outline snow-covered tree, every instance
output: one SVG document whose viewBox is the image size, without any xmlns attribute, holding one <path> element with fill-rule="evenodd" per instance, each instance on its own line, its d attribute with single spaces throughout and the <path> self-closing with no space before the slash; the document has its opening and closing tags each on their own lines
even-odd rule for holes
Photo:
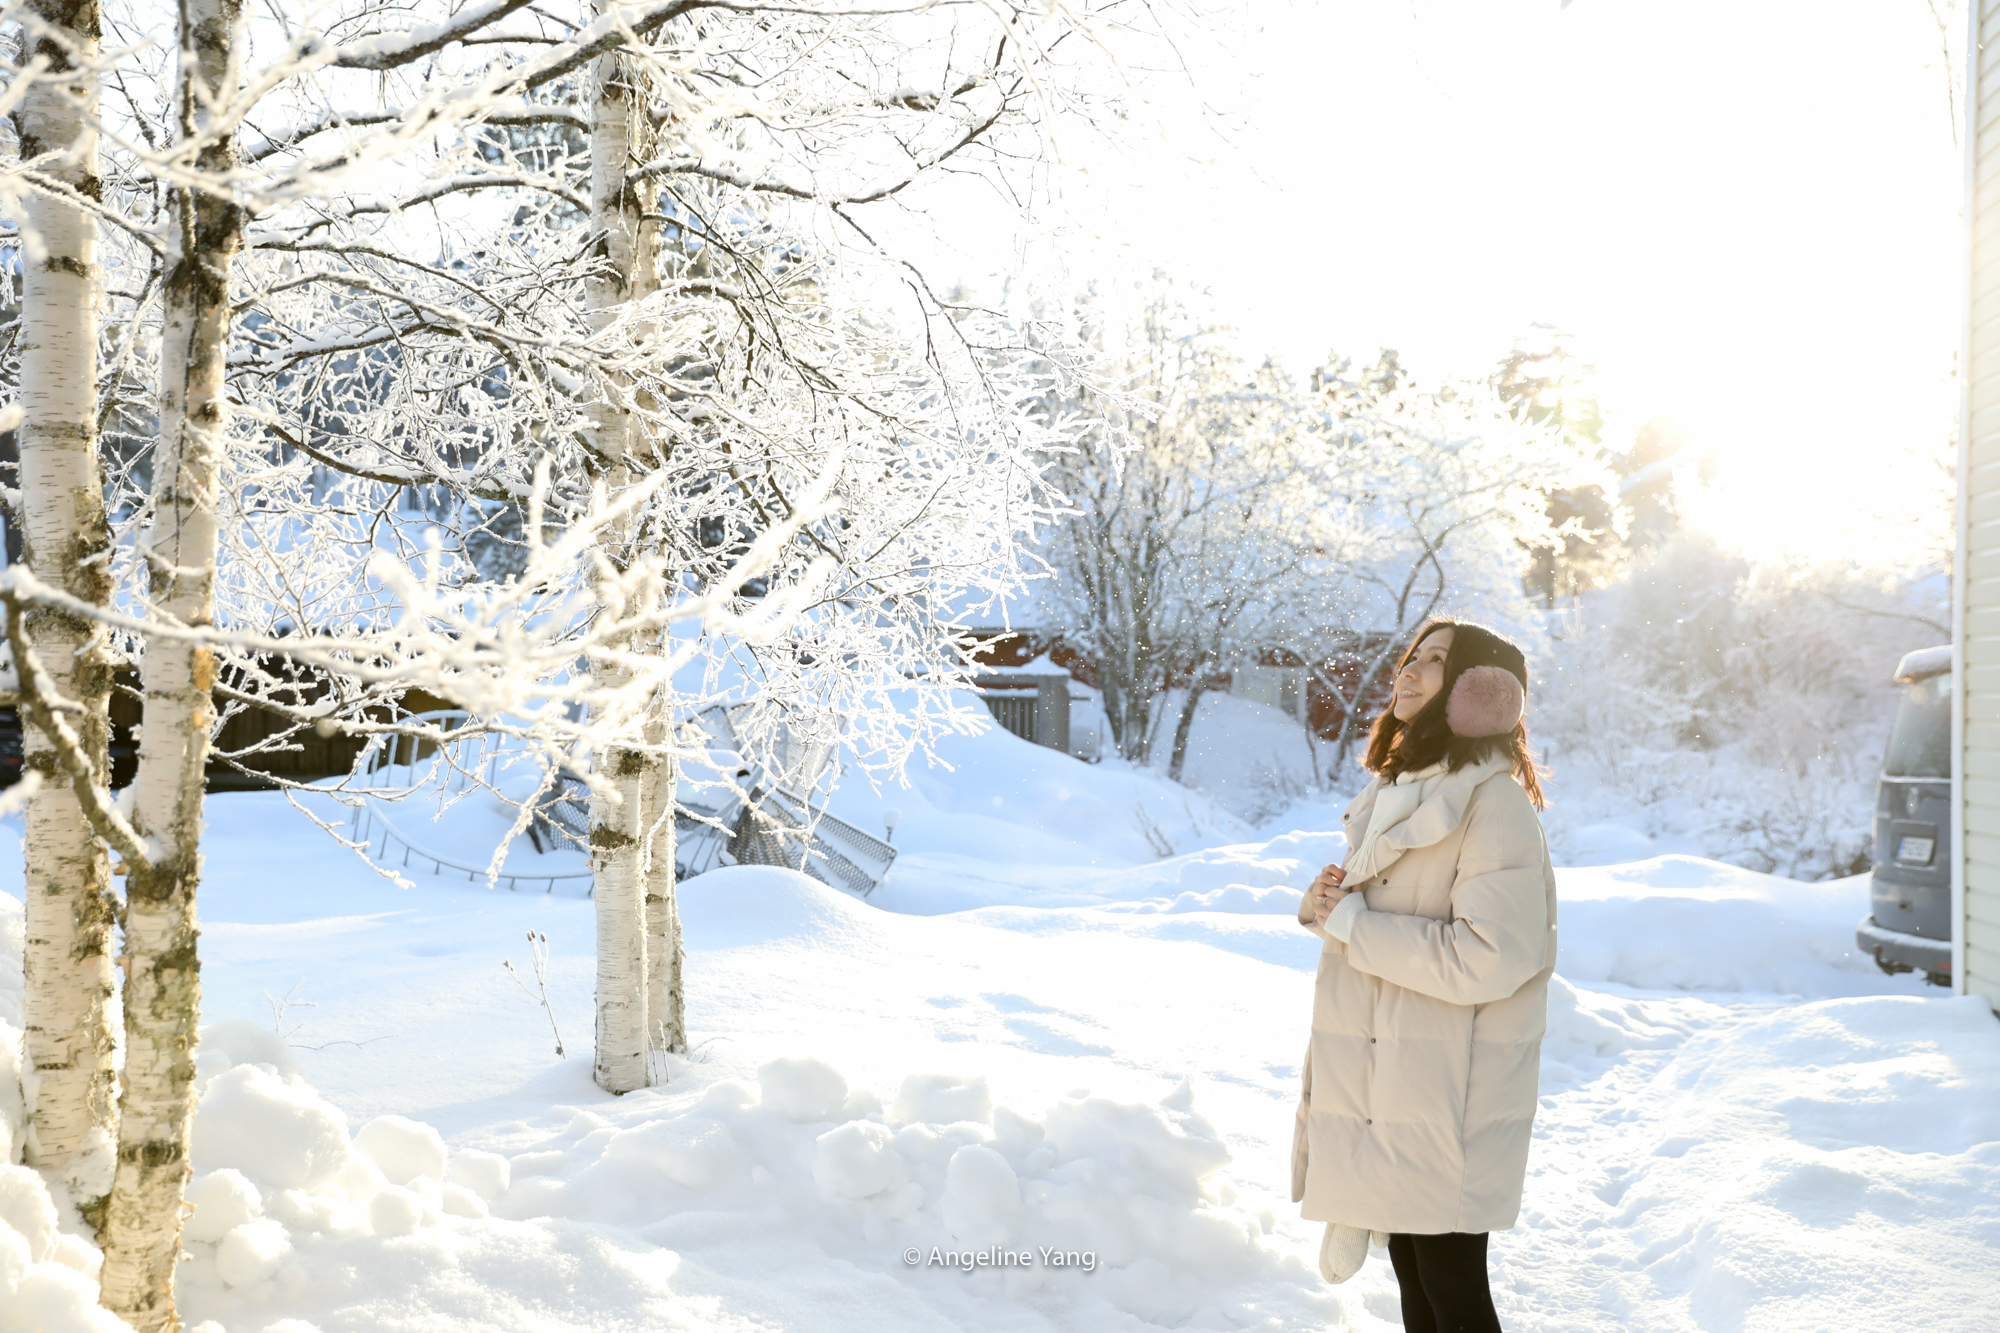
<svg viewBox="0 0 2000 1333">
<path fill-rule="evenodd" d="M 1054 476 L 1076 510 L 1048 546 L 1065 638 L 1090 657 L 1119 752 L 1134 763 L 1154 760 L 1169 687 L 1184 687 L 1167 762 L 1178 778 L 1200 696 L 1218 679 L 1270 652 L 1307 665 L 1343 707 L 1334 762 L 1349 758 L 1371 696 L 1422 619 L 1443 607 L 1520 620 L 1520 541 L 1550 531 L 1542 509 L 1551 490 L 1609 484 L 1608 473 L 1561 431 L 1516 410 L 1488 384 L 1417 385 L 1391 353 L 1363 370 L 1335 361 L 1300 386 L 1269 365 L 1252 369 L 1235 357 L 1227 331 L 1156 284 L 1140 302 L 1121 355 L 1105 358 L 1124 367 L 1123 396 L 1085 396 L 1075 405 L 1098 427 L 1077 450 L 1054 460 Z"/>
<path fill-rule="evenodd" d="M 1238 360 L 1228 331 L 1157 277 L 1139 290 L 1129 316 L 1111 303 L 1124 292 L 1096 294 L 1086 303 L 1099 353 L 1098 375 L 1113 391 L 1085 390 L 1064 406 L 1090 423 L 1079 444 L 1051 458 L 1051 475 L 1073 509 L 1046 548 L 1064 637 L 1092 660 L 1113 740 L 1124 759 L 1144 763 L 1153 755 L 1165 717 L 1161 711 L 1168 687 L 1185 682 L 1187 691 L 1172 741 L 1171 772 L 1179 776 L 1192 717 L 1205 690 L 1272 641 L 1273 615 L 1293 580 L 1321 554 L 1324 536 L 1296 478 L 1303 421 L 1297 394 L 1270 367 L 1258 374 Z"/>
<path fill-rule="evenodd" d="M 367 2 L 309 13 L 194 6 L 179 57 L 130 41 L 97 72 L 119 77 L 118 109 L 83 119 L 118 149 L 124 183 L 93 212 L 132 254 L 117 374 L 75 419 L 125 422 L 141 444 L 78 493 L 111 501 L 91 589 L 65 586 L 60 568 L 9 571 L 5 583 L 26 710 L 61 743 L 47 767 L 76 805 L 69 827 L 101 866 L 108 843 L 128 866 L 126 961 L 149 982 L 132 989 L 125 1135 L 136 1158 L 112 1195 L 105 1298 L 138 1326 L 170 1325 L 198 994 L 192 979 L 196 834 L 214 701 L 284 718 L 282 732 L 219 762 L 245 764 L 307 730 L 428 739 L 448 765 L 466 736 L 504 734 L 538 768 L 539 789 L 516 800 L 518 834 L 562 767 L 583 772 L 600 819 L 634 840 L 598 868 L 624 880 L 613 970 L 598 999 L 623 1011 L 599 1063 L 607 1087 L 641 1086 L 660 1052 L 685 1046 L 670 845 L 675 762 L 705 755 L 690 715 L 718 700 L 747 705 L 738 734 L 751 749 L 840 723 L 866 763 L 892 770 L 943 729 L 974 725 L 950 696 L 970 670 L 953 615 L 1013 581 L 1015 543 L 1051 511 L 1041 463 L 1075 428 L 1024 407 L 1068 372 L 996 313 L 944 301 L 882 234 L 928 175 L 1034 158 L 1048 119 L 1072 99 L 1050 75 L 1055 38 L 1094 21 L 1085 10 L 915 3 L 864 14 L 682 2 L 554 11 L 506 2 L 433 13 Z M 114 644 L 140 662 L 148 714 L 132 801 L 115 802 L 73 679 L 74 643 Z M 457 703 L 467 715 L 451 732 L 393 710 L 410 689 Z M 77 202 L 32 162 L 4 180 L 20 196 Z M 334 796 L 357 801 L 374 788 L 365 765 Z"/>
<path fill-rule="evenodd" d="M 965 725 L 948 693 L 969 671 L 950 616 L 1013 578 L 1011 546 L 1050 509 L 1040 461 L 1074 429 L 1020 406 L 1061 370 L 994 313 L 939 299 L 916 266 L 877 235 L 934 173 L 990 169 L 1039 142 L 1036 120 L 1049 114 L 1051 32 L 1075 27 L 1070 13 L 918 4 L 878 14 L 690 12 L 648 29 L 585 77 L 575 65 L 524 88 L 537 99 L 507 113 L 543 131 L 462 137 L 438 195 L 499 191 L 509 208 L 460 210 L 427 271 L 406 261 L 393 281 L 367 280 L 393 317 L 364 328 L 342 307 L 319 317 L 351 324 L 343 339 L 301 339 L 310 358 L 382 332 L 384 350 L 364 375 L 343 367 L 343 402 L 281 428 L 320 465 L 348 478 L 434 487 L 452 498 L 439 515 L 465 546 L 490 503 L 519 505 L 536 465 L 550 469 L 549 513 L 560 524 L 594 491 L 649 486 L 649 500 L 600 554 L 615 567 L 639 549 L 761 626 L 757 634 L 708 633 L 707 670 L 663 693 L 637 732 L 594 727 L 592 849 L 600 920 L 600 1082 L 617 1090 L 643 1085 L 647 1045 L 680 1045 L 670 811 L 643 794 L 674 787 L 673 754 L 693 709 L 719 696 L 750 705 L 738 736 L 767 754 L 780 736 L 846 729 L 854 750 L 891 769 L 942 727 Z M 423 382 L 482 385 L 481 418 L 453 417 L 456 437 L 411 426 L 438 418 Z M 343 251 L 343 265 L 374 266 L 384 243 L 342 241 L 330 226 L 310 243 Z M 769 569 L 744 581 L 736 563 L 758 549 Z M 615 655 L 601 664 L 608 689 L 626 668 Z M 915 718 L 894 698 L 915 691 Z"/>
<path fill-rule="evenodd" d="M 1372 701 L 1414 632 L 1433 614 L 1445 611 L 1481 616 L 1532 640 L 1538 629 L 1527 615 L 1519 577 L 1524 539 L 1548 533 L 1547 496 L 1557 490 L 1611 489 L 1613 483 L 1603 464 L 1558 429 L 1516 411 L 1491 385 L 1447 381 L 1424 385 L 1387 355 L 1365 370 L 1336 359 L 1315 375 L 1324 447 L 1342 486 L 1329 500 L 1350 508 L 1358 538 L 1347 551 L 1344 577 L 1311 602 L 1302 633 L 1307 641 L 1334 647 L 1333 653 L 1309 658 L 1322 686 L 1334 695 L 1343 717 L 1332 760 L 1336 771 L 1352 757 Z"/>
</svg>

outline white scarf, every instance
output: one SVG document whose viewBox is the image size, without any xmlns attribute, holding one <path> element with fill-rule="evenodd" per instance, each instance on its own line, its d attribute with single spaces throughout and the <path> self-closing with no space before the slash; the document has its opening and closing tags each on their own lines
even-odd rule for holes
<svg viewBox="0 0 2000 1333">
<path fill-rule="evenodd" d="M 1344 885 L 1356 887 L 1373 876 L 1378 870 L 1377 851 L 1381 835 L 1406 820 L 1436 791 L 1446 774 L 1446 764 L 1439 762 L 1428 767 L 1399 774 L 1392 783 L 1382 785 L 1377 792 L 1366 831 L 1345 864 Z"/>
</svg>

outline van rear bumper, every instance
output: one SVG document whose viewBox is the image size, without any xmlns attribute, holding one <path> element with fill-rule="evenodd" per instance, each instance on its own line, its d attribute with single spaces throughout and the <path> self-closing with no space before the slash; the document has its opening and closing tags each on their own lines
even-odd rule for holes
<svg viewBox="0 0 2000 1333">
<path fill-rule="evenodd" d="M 1951 943 L 1881 927 L 1870 914 L 1859 924 L 1856 936 L 1859 949 L 1882 964 L 1896 965 L 1897 970 L 1907 969 L 1950 975 L 1952 968 Z"/>
</svg>

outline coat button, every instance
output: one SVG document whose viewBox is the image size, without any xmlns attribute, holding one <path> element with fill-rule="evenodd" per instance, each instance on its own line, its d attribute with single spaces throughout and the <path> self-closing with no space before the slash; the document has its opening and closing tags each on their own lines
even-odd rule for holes
<svg viewBox="0 0 2000 1333">
<path fill-rule="evenodd" d="M 1372 1125 L 1372 1118 L 1370 1118 L 1365 1120 L 1365 1124 Z"/>
<path fill-rule="evenodd" d="M 1372 1037 L 1370 1039 L 1371 1044 L 1376 1044 L 1378 1038 Z"/>
</svg>

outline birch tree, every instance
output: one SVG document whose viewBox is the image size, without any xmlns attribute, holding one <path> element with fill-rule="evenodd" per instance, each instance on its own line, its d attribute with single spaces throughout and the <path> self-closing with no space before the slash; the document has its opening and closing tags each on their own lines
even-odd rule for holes
<svg viewBox="0 0 2000 1333">
<path fill-rule="evenodd" d="M 662 554 L 678 577 L 729 600 L 733 613 L 787 629 L 744 636 L 712 633 L 703 685 L 751 706 L 740 732 L 754 748 L 783 732 L 845 719 L 857 751 L 892 769 L 939 729 L 966 725 L 947 692 L 970 668 L 946 611 L 958 587 L 997 588 L 1020 572 L 1010 547 L 1050 506 L 1036 449 L 1075 430 L 1020 410 L 1021 393 L 1065 371 L 1033 356 L 1005 318 L 939 300 L 918 269 L 879 242 L 863 210 L 892 206 L 927 175 L 1005 156 L 999 134 L 1032 132 L 1044 19 L 1008 8 L 915 5 L 879 16 L 774 9 L 751 19 L 722 7 L 605 11 L 629 42 L 580 88 L 571 62 L 538 51 L 516 86 L 545 99 L 509 111 L 510 124 L 548 129 L 469 142 L 440 177 L 441 191 L 504 190 L 516 205 L 499 220 L 453 232 L 453 265 L 426 268 L 403 253 L 395 279 L 364 277 L 382 243 L 345 239 L 346 218 L 287 234 L 293 253 L 343 257 L 316 281 L 382 302 L 363 314 L 326 307 L 318 335 L 266 363 L 292 375 L 305 359 L 375 341 L 395 346 L 332 412 L 278 426 L 302 453 L 350 478 L 440 487 L 463 522 L 491 499 L 517 503 L 537 458 L 551 466 L 557 517 L 590 492 L 656 484 L 655 498 L 601 556 L 615 566 L 621 543 Z M 693 697 L 675 689 L 639 734 L 595 728 L 593 850 L 602 923 L 599 1080 L 616 1089 L 642 1085 L 644 1036 L 658 1051 L 682 1045 L 669 809 L 645 794 L 674 788 L 670 762 Z M 403 401 L 421 363 L 505 381 L 505 400 L 478 447 L 442 448 L 426 428 L 435 401 Z M 732 582 L 738 557 L 789 527 L 766 577 Z M 984 16 L 981 42 L 952 26 L 910 29 L 947 9 Z M 646 914 L 653 944 L 640 948 L 634 905 Z M 600 684 L 615 694 L 620 666 L 606 662 Z M 916 717 L 894 701 L 915 684 Z"/>
<path fill-rule="evenodd" d="M 154 640 L 145 647 L 142 676 L 146 713 L 131 801 L 132 833 L 127 843 L 123 1009 L 126 1055 L 121 1084 L 118 1162 L 103 1231 L 102 1303 L 143 1333 L 174 1326 L 174 1274 L 181 1248 L 181 1198 L 188 1178 L 199 1005 L 196 911 L 205 775 L 213 713 L 214 655 L 200 642 Z M 142 542 L 146 600 L 155 616 L 179 628 L 212 626 L 222 461 L 228 431 L 224 373 L 231 329 L 230 279 L 246 216 L 235 200 L 196 182 L 169 189 L 152 515 Z M 235 167 L 231 112 L 239 76 L 239 0 L 181 0 L 173 151 L 199 183 L 224 181 Z"/>
<path fill-rule="evenodd" d="M 97 124 L 100 22 L 97 0 L 38 0 L 27 8 L 14 116 L 21 159 L 15 174 L 36 182 L 19 203 L 23 288 L 19 362 L 20 470 L 14 517 L 24 532 L 27 560 L 38 576 L 89 608 L 105 605 L 111 593 L 110 540 L 98 450 L 98 316 L 103 284 L 93 203 L 101 197 Z M 43 728 L 23 726 L 24 778 L 42 781 L 27 803 L 24 834 L 26 902 L 24 1088 L 28 1111 L 27 1160 L 61 1179 L 87 1217 L 97 1218 L 111 1181 L 115 1124 L 111 1011 L 113 913 L 108 859 L 59 767 L 53 739 Z M 111 661 L 103 634 L 86 616 L 44 605 L 30 612 L 28 627 L 48 651 L 52 687 L 70 701 L 77 741 L 99 768 L 106 764 Z"/>
<path fill-rule="evenodd" d="M 649 1002 L 654 998 L 648 969 L 649 915 L 665 913 L 667 899 L 655 907 L 648 889 L 651 821 L 644 797 L 661 791 L 658 753 L 645 748 L 613 745 L 601 757 L 607 781 L 592 794 L 590 836 L 596 921 L 597 1000 L 594 1076 L 601 1088 L 621 1094 L 651 1083 Z M 657 289 L 653 220 L 633 171 L 645 160 L 649 137 L 642 62 L 615 51 L 598 58 L 593 73 L 590 152 L 591 224 L 596 255 L 585 288 L 594 333 L 611 328 L 622 308 L 640 305 Z M 630 485 L 640 423 L 630 405 L 628 385 L 610 381 L 598 397 L 589 441 L 605 484 L 615 493 Z M 615 563 L 627 560 L 636 525 L 628 520 L 613 531 L 605 558 Z M 630 674 L 620 657 L 610 657 L 595 664 L 609 690 L 617 691 Z M 672 874 L 672 819 L 665 819 L 665 865 Z"/>
</svg>

